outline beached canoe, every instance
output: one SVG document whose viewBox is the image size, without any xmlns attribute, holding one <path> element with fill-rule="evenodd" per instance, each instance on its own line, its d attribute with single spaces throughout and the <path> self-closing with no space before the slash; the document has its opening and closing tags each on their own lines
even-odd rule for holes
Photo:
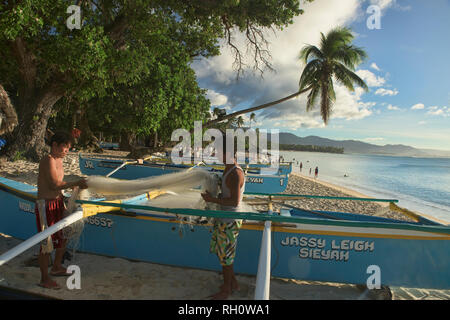
<svg viewBox="0 0 450 320">
<path fill-rule="evenodd" d="M 112 150 L 114 149 L 118 149 L 119 147 L 119 143 L 109 142 L 100 142 L 99 144 L 100 148 Z"/>
<path fill-rule="evenodd" d="M 245 193 L 280 193 L 286 190 L 288 182 L 288 174 L 279 173 L 275 174 L 264 174 L 264 170 L 258 167 L 248 169 L 246 175 L 246 184 Z M 122 167 L 111 176 L 112 178 L 125 179 L 130 180 L 166 174 L 181 171 L 190 168 L 190 166 L 165 163 L 144 162 L 142 165 L 136 164 L 128 164 Z M 90 157 L 85 157 L 80 154 L 79 161 L 80 171 L 86 175 L 96 175 L 105 176 L 123 164 L 122 160 L 96 158 Z M 207 165 L 206 170 L 221 172 L 222 169 Z M 288 168 L 283 168 L 283 170 L 288 170 Z"/>
<path fill-rule="evenodd" d="M 235 268 L 236 273 L 255 275 L 257 271 L 264 221 L 271 221 L 269 244 L 271 255 L 270 272 L 271 276 L 294 279 L 357 284 L 377 283 L 376 278 L 384 285 L 424 288 L 450 289 L 450 227 L 425 219 L 418 224 L 378 217 L 336 212 L 314 212 L 298 209 L 283 209 L 281 215 L 262 213 L 233 213 L 188 209 L 165 209 L 151 206 L 150 194 L 146 194 L 117 203 L 108 203 L 109 211 L 88 217 L 79 246 L 80 251 L 102 255 L 177 266 L 211 270 L 221 270 L 217 257 L 209 252 L 212 225 L 196 219 L 200 216 L 240 217 L 245 219 L 238 241 Z M 34 207 L 36 189 L 32 186 L 0 177 L 0 202 L 3 208 L 0 215 L 0 232 L 21 239 L 27 239 L 36 234 Z M 83 202 L 83 211 L 99 210 L 101 201 Z"/>
</svg>

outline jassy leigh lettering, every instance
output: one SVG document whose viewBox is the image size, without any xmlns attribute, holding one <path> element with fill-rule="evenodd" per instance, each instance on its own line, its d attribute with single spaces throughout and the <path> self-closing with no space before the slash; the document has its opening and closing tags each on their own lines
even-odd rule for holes
<svg viewBox="0 0 450 320">
<path fill-rule="evenodd" d="M 301 247 L 299 251 L 299 257 L 305 259 L 348 261 L 350 251 L 361 252 L 371 252 L 375 250 L 375 245 L 373 241 L 353 240 L 330 240 L 330 248 L 326 249 L 327 244 L 327 240 L 319 238 L 297 237 L 293 236 L 291 237 L 287 237 L 280 242 L 284 246 L 288 246 Z"/>
</svg>

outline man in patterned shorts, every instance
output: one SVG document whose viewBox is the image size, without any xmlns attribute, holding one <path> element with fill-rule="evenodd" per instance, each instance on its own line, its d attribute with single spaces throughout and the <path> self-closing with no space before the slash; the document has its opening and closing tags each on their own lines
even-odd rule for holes
<svg viewBox="0 0 450 320">
<path fill-rule="evenodd" d="M 215 220 L 210 247 L 211 252 L 217 254 L 223 270 L 224 283 L 218 293 L 211 298 L 220 300 L 227 299 L 233 290 L 239 290 L 239 286 L 235 277 L 233 266 L 236 250 L 237 237 L 243 221 L 239 219 L 227 219 L 221 218 Z M 223 142 L 222 156 L 225 167 L 222 178 L 222 195 L 218 198 L 214 198 L 207 192 L 201 195 L 205 201 L 220 204 L 222 210 L 239 212 L 245 188 L 245 179 L 243 169 L 237 164 L 234 152 L 228 152 L 226 149 L 226 140 L 224 137 Z"/>
</svg>

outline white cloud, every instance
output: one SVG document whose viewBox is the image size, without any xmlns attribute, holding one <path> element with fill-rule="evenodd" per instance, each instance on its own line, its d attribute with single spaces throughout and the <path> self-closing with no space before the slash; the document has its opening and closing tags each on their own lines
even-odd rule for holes
<svg viewBox="0 0 450 320">
<path fill-rule="evenodd" d="M 449 117 L 450 115 L 450 108 L 449 108 L 446 106 L 441 107 L 435 106 L 430 106 L 432 107 L 428 107 L 429 112 L 428 110 L 427 114 L 437 116 Z"/>
<path fill-rule="evenodd" d="M 261 125 L 262 128 L 270 129 L 277 128 L 289 129 L 294 131 L 301 128 L 321 128 L 325 127 L 324 123 L 320 120 L 311 118 L 307 116 L 298 115 L 294 115 L 288 119 L 285 118 L 281 119 L 272 119 L 264 121 Z"/>
<path fill-rule="evenodd" d="M 418 124 L 420 125 L 424 125 L 428 122 L 424 121 L 419 121 Z"/>
<path fill-rule="evenodd" d="M 381 71 L 381 69 L 375 64 L 377 63 L 372 63 L 370 66 L 371 68 L 377 71 Z"/>
<path fill-rule="evenodd" d="M 397 89 L 392 90 L 388 89 L 380 88 L 376 90 L 375 94 L 377 95 L 386 96 L 386 95 L 393 96 L 397 95 L 399 93 Z"/>
<path fill-rule="evenodd" d="M 371 5 L 375 5 L 379 6 L 382 11 L 391 7 L 402 11 L 406 11 L 411 10 L 411 6 L 402 6 L 397 3 L 397 0 L 370 0 Z"/>
<path fill-rule="evenodd" d="M 423 109 L 425 108 L 424 104 L 420 103 L 414 105 L 410 108 L 413 110 L 418 110 Z"/>
<path fill-rule="evenodd" d="M 387 106 L 388 111 L 389 110 L 400 110 L 400 108 L 396 106 L 394 106 L 390 104 Z"/>
<path fill-rule="evenodd" d="M 381 10 L 383 10 L 390 7 L 395 4 L 396 0 L 372 0 L 369 2 L 373 5 L 377 5 L 376 6 L 380 7 Z"/>
<path fill-rule="evenodd" d="M 368 138 L 362 139 L 363 141 L 370 142 L 379 142 L 384 140 L 384 138 L 380 137 L 371 137 L 373 138 Z"/>
<path fill-rule="evenodd" d="M 206 96 L 210 101 L 212 106 L 222 106 L 226 104 L 228 100 L 228 99 L 226 96 L 216 92 L 213 90 L 208 88 Z"/>
<path fill-rule="evenodd" d="M 377 77 L 375 74 L 368 70 L 362 69 L 356 71 L 356 73 L 359 77 L 363 79 L 369 87 L 379 87 L 385 84 L 385 79 L 379 76 Z"/>
<path fill-rule="evenodd" d="M 356 0 L 328 0 L 302 4 L 305 14 L 294 18 L 294 24 L 286 28 L 282 32 L 276 31 L 275 34 L 270 31 L 265 35 L 270 43 L 271 61 L 276 73 L 264 72 L 264 78 L 247 71 L 240 80 L 236 82 L 236 73 L 232 68 L 233 56 L 228 47 L 224 46 L 220 56 L 196 61 L 193 65 L 199 80 L 200 86 L 208 88 L 227 97 L 227 105 L 233 106 L 233 111 L 262 104 L 282 98 L 297 91 L 299 79 L 304 66 L 297 60 L 301 48 L 307 44 L 319 45 L 320 41 L 320 33 L 326 33 L 333 28 L 338 26 L 347 25 L 355 20 L 364 16 L 363 2 Z M 257 118 L 265 123 L 271 120 L 288 125 L 292 128 L 297 127 L 317 127 L 323 125 L 318 108 L 310 112 L 305 112 L 306 94 L 299 97 L 267 109 L 257 113 Z M 353 93 L 335 83 L 336 99 L 331 118 L 341 118 L 349 120 L 365 118 L 373 113 L 371 109 L 376 103 L 363 101 L 364 91 L 357 87 Z M 369 86 L 383 86 L 386 80 L 367 70 L 358 70 L 359 74 Z M 236 34 L 235 38 L 244 55 L 246 51 L 245 37 L 241 34 Z"/>
</svg>

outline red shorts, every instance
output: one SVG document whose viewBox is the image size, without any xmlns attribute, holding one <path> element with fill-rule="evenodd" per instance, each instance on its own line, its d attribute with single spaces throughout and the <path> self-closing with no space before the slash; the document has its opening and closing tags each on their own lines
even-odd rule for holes
<svg viewBox="0 0 450 320">
<path fill-rule="evenodd" d="M 64 201 L 62 197 L 52 200 L 45 200 L 46 215 L 47 221 L 47 226 L 49 227 L 61 220 L 63 218 L 64 206 Z M 64 241 L 61 230 L 51 235 L 54 249 L 61 248 L 63 244 L 63 239 Z M 41 228 L 39 210 L 37 202 L 35 205 L 35 210 L 36 220 L 38 232 L 42 232 Z"/>
</svg>

